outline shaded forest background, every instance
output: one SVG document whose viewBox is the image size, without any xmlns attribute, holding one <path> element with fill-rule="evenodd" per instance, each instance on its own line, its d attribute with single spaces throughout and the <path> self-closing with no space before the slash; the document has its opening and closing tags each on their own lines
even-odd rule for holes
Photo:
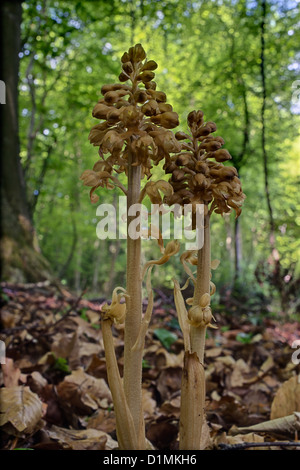
<svg viewBox="0 0 300 470">
<path fill-rule="evenodd" d="M 159 89 L 166 91 L 168 100 L 179 115 L 181 124 L 177 130 L 185 130 L 186 115 L 193 109 L 202 109 L 207 120 L 215 122 L 233 158 L 231 163 L 237 168 L 246 198 L 240 219 L 234 219 L 234 215 L 212 218 L 212 256 L 222 261 L 214 276 L 217 292 L 214 301 L 215 306 L 233 311 L 242 306 L 249 316 L 260 313 L 279 314 L 292 317 L 299 314 L 300 242 L 299 186 L 300 178 L 299 150 L 300 98 L 299 1 L 263 0 L 177 0 L 155 1 L 146 0 L 76 1 L 33 0 L 21 2 L 19 66 L 19 78 L 17 91 L 19 124 L 20 164 L 25 197 L 21 198 L 34 228 L 34 248 L 46 262 L 30 272 L 17 265 L 9 272 L 3 271 L 2 279 L 17 282 L 34 282 L 45 279 L 47 269 L 72 291 L 80 294 L 85 288 L 89 297 L 110 297 L 113 287 L 125 284 L 126 248 L 124 240 L 98 240 L 96 234 L 96 205 L 90 203 L 88 192 L 79 179 L 81 173 L 97 160 L 97 151 L 88 141 L 89 130 L 96 123 L 91 114 L 103 84 L 115 82 L 120 72 L 120 58 L 124 51 L 136 43 L 141 42 L 149 57 L 159 63 L 156 78 Z M 172 277 L 183 277 L 178 256 L 154 274 L 153 285 L 158 291 L 172 289 Z M 102 190 L 99 201 L 117 204 L 118 192 Z M 16 188 L 15 171 L 11 170 L 6 178 L 6 184 L 13 193 Z M 143 254 L 148 260 L 157 246 L 145 240 Z M 163 178 L 163 169 L 157 168 L 154 173 Z"/>
</svg>

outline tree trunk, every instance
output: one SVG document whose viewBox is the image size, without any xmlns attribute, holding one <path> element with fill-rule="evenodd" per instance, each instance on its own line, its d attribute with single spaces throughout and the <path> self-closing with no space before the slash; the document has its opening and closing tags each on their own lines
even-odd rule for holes
<svg viewBox="0 0 300 470">
<path fill-rule="evenodd" d="M 240 225 L 239 218 L 236 218 L 234 222 L 234 241 L 235 239 L 234 248 L 234 263 L 235 267 L 234 274 L 234 281 L 235 283 L 239 280 L 240 276 L 241 266 L 242 256 L 241 235 Z"/>
<path fill-rule="evenodd" d="M 2 51 L 1 52 L 2 61 L 1 65 L 2 71 L 1 77 L 6 84 L 6 104 L 1 106 L 2 128 L 2 134 L 1 183 L 1 249 L 0 253 L 1 269 L 1 280 L 24 282 L 34 282 L 51 278 L 49 265 L 38 250 L 36 237 L 27 201 L 25 181 L 19 155 L 18 102 L 18 82 L 20 39 L 20 28 L 22 16 L 21 1 L 2 1 L 0 6 Z"/>
</svg>

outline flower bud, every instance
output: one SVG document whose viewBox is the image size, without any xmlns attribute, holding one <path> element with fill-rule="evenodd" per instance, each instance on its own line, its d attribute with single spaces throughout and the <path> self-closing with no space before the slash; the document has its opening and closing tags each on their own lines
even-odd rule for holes
<svg viewBox="0 0 300 470">
<path fill-rule="evenodd" d="M 202 173 L 207 176 L 209 175 L 209 168 L 207 164 L 205 162 L 199 161 L 200 162 L 196 162 L 195 167 L 195 171 L 199 172 L 197 173 Z"/>
<path fill-rule="evenodd" d="M 117 123 L 120 119 L 120 114 L 121 110 L 116 108 L 111 108 L 111 109 L 107 114 L 107 120 L 108 124 L 113 124 Z"/>
<path fill-rule="evenodd" d="M 210 180 L 205 177 L 204 174 L 201 173 L 195 174 L 192 179 L 192 184 L 198 189 L 205 189 L 209 187 L 210 185 Z"/>
<path fill-rule="evenodd" d="M 105 92 L 104 98 L 105 102 L 109 104 L 114 104 L 119 98 L 119 93 L 118 95 L 117 91 L 110 91 L 106 93 Z"/>
<path fill-rule="evenodd" d="M 145 51 L 141 45 L 142 44 L 137 44 L 133 47 L 130 47 L 129 52 L 128 50 L 129 57 L 131 62 L 138 62 L 142 61 L 146 58 L 146 54 Z"/>
<path fill-rule="evenodd" d="M 206 293 L 201 296 L 200 300 L 199 304 L 200 303 L 201 308 L 204 308 L 208 306 L 210 302 L 210 295 L 207 293 Z"/>
<path fill-rule="evenodd" d="M 181 140 L 189 139 L 190 138 L 189 135 L 181 131 L 177 131 L 175 135 L 176 139 L 180 141 Z"/>
<path fill-rule="evenodd" d="M 168 174 L 168 173 L 172 173 L 177 169 L 177 165 L 172 161 L 168 161 L 170 162 L 166 162 L 163 167 L 164 171 Z"/>
<path fill-rule="evenodd" d="M 168 129 L 176 128 L 179 124 L 178 116 L 177 113 L 173 112 L 166 112 L 161 114 L 154 116 L 151 117 L 151 121 L 156 124 L 160 125 Z"/>
<path fill-rule="evenodd" d="M 138 76 L 138 80 L 139 79 L 145 83 L 148 82 L 150 82 L 155 76 L 154 72 L 147 70 L 143 72 Z"/>
<path fill-rule="evenodd" d="M 142 71 L 146 70 L 150 70 L 152 71 L 156 69 L 157 69 L 158 65 L 157 64 L 154 60 L 150 60 L 148 61 L 143 65 L 141 69 Z"/>
<path fill-rule="evenodd" d="M 120 120 L 125 126 L 129 128 L 138 125 L 141 120 L 143 116 L 140 110 L 136 109 L 136 107 L 131 105 L 120 109 L 121 110 L 120 115 Z"/>
<path fill-rule="evenodd" d="M 194 111 L 196 110 L 192 111 L 188 114 L 187 119 L 188 123 L 190 127 L 194 124 L 199 125 L 202 123 L 203 113 L 202 111 Z"/>
<path fill-rule="evenodd" d="M 203 323 L 206 325 L 208 325 L 211 321 L 213 318 L 211 307 L 207 306 L 206 307 L 202 309 L 203 315 Z"/>
<path fill-rule="evenodd" d="M 173 108 L 170 104 L 164 103 L 158 103 L 159 110 L 161 113 L 170 112 L 174 109 Z"/>
<path fill-rule="evenodd" d="M 215 151 L 213 156 L 217 162 L 223 162 L 231 159 L 232 158 L 229 152 L 225 149 L 220 149 L 216 151 Z"/>
<path fill-rule="evenodd" d="M 98 119 L 106 119 L 107 115 L 107 114 L 111 109 L 112 108 L 101 103 L 97 103 L 92 112 L 92 116 Z"/>
<path fill-rule="evenodd" d="M 195 137 L 200 138 L 198 137 L 208 136 L 214 130 L 211 130 L 215 127 L 211 126 L 211 123 L 206 123 L 205 125 L 200 127 L 195 133 Z"/>
<path fill-rule="evenodd" d="M 130 78 L 123 72 L 121 72 L 119 76 L 119 78 L 120 82 L 124 82 L 128 80 Z"/>
<path fill-rule="evenodd" d="M 151 82 L 146 82 L 145 84 L 145 88 L 148 90 L 156 90 L 156 83 L 153 81 L 149 81 Z"/>
<path fill-rule="evenodd" d="M 172 180 L 176 182 L 183 181 L 185 178 L 185 172 L 183 170 L 179 169 L 175 169 L 172 174 Z"/>
<path fill-rule="evenodd" d="M 182 165 L 186 166 L 191 160 L 191 155 L 188 153 L 182 153 L 177 157 L 176 162 L 177 165 Z"/>
<path fill-rule="evenodd" d="M 151 94 L 152 98 L 158 102 L 166 102 L 167 98 L 165 93 L 161 91 L 157 91 L 149 89 L 148 92 Z"/>
<path fill-rule="evenodd" d="M 128 52 L 125 52 L 121 58 L 121 62 L 124 63 L 129 62 L 130 60 L 130 58 Z"/>
<path fill-rule="evenodd" d="M 196 305 L 196 306 L 191 307 L 188 312 L 188 318 L 190 321 L 194 326 L 198 326 L 202 323 L 203 319 L 203 314 L 202 309 L 200 306 Z"/>
<path fill-rule="evenodd" d="M 215 140 L 209 140 L 208 142 L 206 138 L 200 145 L 200 148 L 206 150 L 206 152 L 213 152 L 221 148 L 221 143 Z"/>
<path fill-rule="evenodd" d="M 136 102 L 141 103 L 146 103 L 144 102 L 148 100 L 148 95 L 146 91 L 144 90 L 138 90 L 134 93 L 134 97 L 136 101 Z"/>
<path fill-rule="evenodd" d="M 101 90 L 101 94 L 103 95 L 108 92 L 110 91 L 125 90 L 129 90 L 131 89 L 129 85 L 117 83 L 115 84 L 107 84 L 102 86 Z"/>
<path fill-rule="evenodd" d="M 159 111 L 158 103 L 153 99 L 150 100 L 145 104 L 141 107 L 141 111 L 147 116 L 152 116 L 160 112 Z"/>
<path fill-rule="evenodd" d="M 122 65 L 122 67 L 123 71 L 128 75 L 129 75 L 134 71 L 133 66 L 131 62 L 127 62 Z"/>
</svg>

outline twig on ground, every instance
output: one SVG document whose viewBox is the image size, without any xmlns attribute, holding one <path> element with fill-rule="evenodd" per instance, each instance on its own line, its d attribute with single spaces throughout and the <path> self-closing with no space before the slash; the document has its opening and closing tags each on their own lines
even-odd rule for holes
<svg viewBox="0 0 300 470">
<path fill-rule="evenodd" d="M 271 447 L 275 446 L 286 447 L 300 447 L 300 442 L 287 442 L 276 441 L 272 442 L 245 442 L 236 444 L 232 444 L 220 443 L 218 447 L 222 450 L 241 450 L 249 448 L 262 447 Z"/>
</svg>

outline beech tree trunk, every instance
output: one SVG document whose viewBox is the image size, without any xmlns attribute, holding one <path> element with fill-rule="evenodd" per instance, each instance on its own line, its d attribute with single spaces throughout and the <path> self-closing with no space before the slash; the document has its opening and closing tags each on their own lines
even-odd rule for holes
<svg viewBox="0 0 300 470">
<path fill-rule="evenodd" d="M 26 195 L 26 187 L 19 154 L 18 103 L 18 84 L 20 37 L 20 28 L 22 17 L 21 1 L 11 1 L 5 0 L 0 3 L 1 33 L 1 78 L 6 84 L 6 104 L 0 105 L 2 122 L 1 130 L 2 134 L 1 145 L 1 217 L 0 245 L 1 280 L 17 282 L 35 282 L 51 278 L 50 269 L 47 262 L 39 252 L 35 233 Z"/>
</svg>

